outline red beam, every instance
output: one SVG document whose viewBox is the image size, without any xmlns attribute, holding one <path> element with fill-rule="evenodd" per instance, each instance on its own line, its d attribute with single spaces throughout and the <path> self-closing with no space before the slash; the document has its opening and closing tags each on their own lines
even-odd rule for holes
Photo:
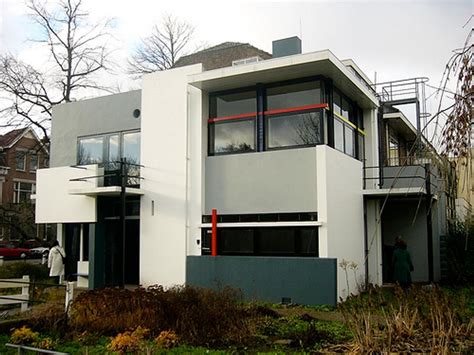
<svg viewBox="0 0 474 355">
<path fill-rule="evenodd" d="M 212 224 L 212 228 L 211 245 L 211 255 L 213 256 L 217 256 L 217 211 L 216 209 L 212 209 L 212 221 L 211 219 Z"/>
<path fill-rule="evenodd" d="M 252 112 L 250 113 L 240 114 L 228 116 L 225 116 L 213 118 L 208 119 L 208 122 L 211 123 L 224 121 L 231 120 L 242 119 L 249 118 L 253 118 L 257 116 L 257 112 Z"/>
<path fill-rule="evenodd" d="M 288 108 L 271 110 L 267 111 L 264 112 L 265 115 L 269 115 L 285 113 L 289 113 L 299 111 L 314 109 L 327 108 L 329 104 L 324 103 L 322 104 L 317 104 L 301 106 L 294 107 Z"/>
</svg>

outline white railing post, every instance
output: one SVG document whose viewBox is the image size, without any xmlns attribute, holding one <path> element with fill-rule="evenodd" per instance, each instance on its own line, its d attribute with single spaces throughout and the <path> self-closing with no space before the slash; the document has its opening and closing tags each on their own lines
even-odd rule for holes
<svg viewBox="0 0 474 355">
<path fill-rule="evenodd" d="M 27 311 L 28 307 L 29 293 L 29 286 L 30 280 L 29 275 L 25 275 L 22 279 L 27 284 L 23 284 L 22 288 L 22 292 L 21 295 L 26 298 L 26 301 L 21 302 L 21 312 L 23 312 Z"/>
<path fill-rule="evenodd" d="M 66 286 L 65 311 L 68 312 L 69 310 L 69 306 L 73 299 L 74 295 L 74 282 L 66 282 Z"/>
</svg>

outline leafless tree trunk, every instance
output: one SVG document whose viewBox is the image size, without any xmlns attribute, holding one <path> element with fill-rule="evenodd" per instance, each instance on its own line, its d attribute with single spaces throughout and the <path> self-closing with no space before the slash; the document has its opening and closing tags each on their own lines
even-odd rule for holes
<svg viewBox="0 0 474 355">
<path fill-rule="evenodd" d="M 0 55 L 0 91 L 4 91 L 1 98 L 9 104 L 0 110 L 5 119 L 4 126 L 20 126 L 31 125 L 43 133 L 45 142 L 49 141 L 49 132 L 52 110 L 52 106 L 75 99 L 74 94 L 80 94 L 81 90 L 93 88 L 107 90 L 99 85 L 94 79 L 95 74 L 108 68 L 107 58 L 110 53 L 106 46 L 110 36 L 107 30 L 111 20 L 105 20 L 92 25 L 88 21 L 89 13 L 83 10 L 81 0 L 60 0 L 58 10 L 52 12 L 41 0 L 29 0 L 27 5 L 31 12 L 32 18 L 39 27 L 38 37 L 30 41 L 47 45 L 51 57 L 52 67 L 39 70 L 9 54 Z"/>
<path fill-rule="evenodd" d="M 154 26 L 152 34 L 144 39 L 142 41 L 129 62 L 129 74 L 144 74 L 171 68 L 180 57 L 185 54 L 186 49 L 191 41 L 194 31 L 194 27 L 188 23 L 170 15 L 168 15 L 163 18 L 162 24 Z"/>
</svg>

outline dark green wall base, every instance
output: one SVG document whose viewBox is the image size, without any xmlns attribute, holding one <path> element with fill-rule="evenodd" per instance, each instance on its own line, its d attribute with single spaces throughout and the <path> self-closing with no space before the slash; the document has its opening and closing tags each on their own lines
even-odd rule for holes
<svg viewBox="0 0 474 355">
<path fill-rule="evenodd" d="M 216 289 L 226 286 L 241 289 L 246 300 L 257 300 L 277 303 L 282 302 L 282 298 L 290 298 L 292 303 L 307 305 L 319 305 L 323 304 L 336 305 L 337 301 L 337 264 L 336 259 L 322 258 L 272 257 L 219 256 L 215 257 L 209 256 L 188 256 L 186 268 L 186 284 L 196 286 Z"/>
</svg>

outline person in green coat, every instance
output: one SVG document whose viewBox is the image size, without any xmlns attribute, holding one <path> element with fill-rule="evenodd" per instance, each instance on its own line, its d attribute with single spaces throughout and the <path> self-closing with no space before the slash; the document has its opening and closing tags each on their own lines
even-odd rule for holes
<svg viewBox="0 0 474 355">
<path fill-rule="evenodd" d="M 401 237 L 397 237 L 395 245 L 395 249 L 393 253 L 392 260 L 392 268 L 394 276 L 394 281 L 398 283 L 406 292 L 411 285 L 411 273 L 414 269 L 409 252 L 407 250 L 407 245 Z"/>
</svg>

